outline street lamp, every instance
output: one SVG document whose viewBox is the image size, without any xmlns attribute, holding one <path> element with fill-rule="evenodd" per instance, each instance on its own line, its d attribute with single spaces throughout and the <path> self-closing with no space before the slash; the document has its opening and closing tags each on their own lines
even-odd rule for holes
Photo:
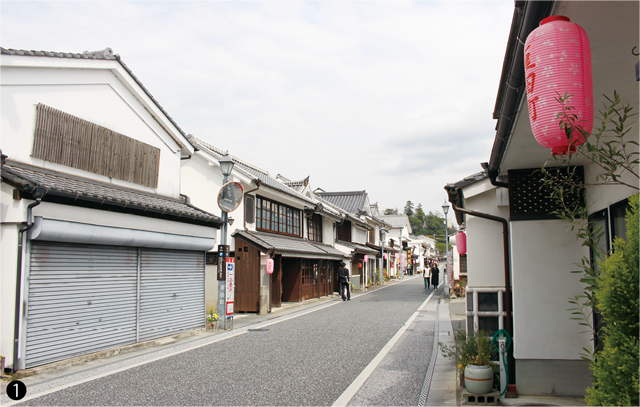
<svg viewBox="0 0 640 407">
<path fill-rule="evenodd" d="M 223 177 L 223 186 L 228 182 L 228 178 L 232 171 L 235 164 L 232 159 L 227 153 L 219 161 L 219 163 Z M 226 245 L 227 237 L 228 212 L 222 211 L 222 231 L 220 240 L 222 245 Z"/>
<path fill-rule="evenodd" d="M 445 215 L 445 248 L 446 258 L 445 260 L 448 267 L 448 228 L 447 215 L 450 205 L 445 201 L 442 206 L 443 211 Z M 447 272 L 444 277 L 445 287 L 445 295 L 449 295 L 449 284 L 448 280 L 449 274 L 449 270 L 447 270 Z M 446 266 L 445 269 L 447 268 Z"/>
</svg>

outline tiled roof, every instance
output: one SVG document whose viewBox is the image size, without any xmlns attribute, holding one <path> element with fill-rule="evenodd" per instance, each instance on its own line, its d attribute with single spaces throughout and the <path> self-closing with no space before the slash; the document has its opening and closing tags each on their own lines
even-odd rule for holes
<svg viewBox="0 0 640 407">
<path fill-rule="evenodd" d="M 29 193 L 33 193 L 38 186 L 45 189 L 44 202 L 54 197 L 63 198 L 65 203 L 80 205 L 84 204 L 103 209 L 135 213 L 143 216 L 164 217 L 177 221 L 219 227 L 222 220 L 217 216 L 201 210 L 182 200 L 158 195 L 75 176 L 18 162 L 7 160 L 2 167 L 2 179 L 6 182 Z"/>
<path fill-rule="evenodd" d="M 320 258 L 345 258 L 345 254 L 330 246 L 310 241 L 303 239 L 274 234 L 259 232 L 251 232 L 238 230 L 231 235 L 235 237 L 239 236 L 254 243 L 265 250 L 272 250 L 280 254 L 284 253 L 316 256 Z"/>
<path fill-rule="evenodd" d="M 349 248 L 353 249 L 354 253 L 358 253 L 375 254 L 379 253 L 378 251 L 372 248 L 362 244 L 351 242 L 340 241 L 336 241 L 336 244 L 339 244 Z"/>
<path fill-rule="evenodd" d="M 168 114 L 142 83 L 125 64 L 120 58 L 119 54 L 113 54 L 112 48 L 104 48 L 106 50 L 90 52 L 86 51 L 82 53 L 73 53 L 44 51 L 26 50 L 6 49 L 0 46 L 0 54 L 25 56 L 46 57 L 77 59 L 87 59 L 111 61 L 116 60 L 122 67 L 140 87 L 166 117 L 176 128 L 182 135 L 186 137 L 185 133 L 178 125 Z"/>
<path fill-rule="evenodd" d="M 269 176 L 268 172 L 244 161 L 232 155 L 229 155 L 235 163 L 234 169 L 242 172 L 247 176 L 254 179 L 259 179 L 263 185 L 295 197 L 309 203 L 315 205 L 316 202 L 287 186 L 281 182 Z M 226 154 L 222 150 L 194 136 L 190 135 L 186 137 L 194 146 L 207 152 L 217 159 L 221 158 Z"/>
<path fill-rule="evenodd" d="M 355 191 L 351 192 L 318 192 L 317 194 L 321 196 L 325 200 L 346 211 L 352 214 L 359 215 L 359 211 L 363 210 L 366 199 L 366 191 Z"/>
<path fill-rule="evenodd" d="M 457 189 L 466 187 L 484 179 L 487 178 L 486 171 L 482 171 L 466 177 L 461 180 L 451 184 L 446 184 L 445 189 Z"/>
<path fill-rule="evenodd" d="M 408 217 L 405 215 L 380 215 L 379 218 L 388 223 L 394 228 L 401 228 L 405 226 L 410 223 L 409 222 Z"/>
</svg>

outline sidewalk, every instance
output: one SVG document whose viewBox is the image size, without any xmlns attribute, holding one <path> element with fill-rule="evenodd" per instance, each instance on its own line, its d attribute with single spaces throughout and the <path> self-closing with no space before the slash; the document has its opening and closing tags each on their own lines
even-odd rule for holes
<svg viewBox="0 0 640 407">
<path fill-rule="evenodd" d="M 510 406 L 535 406 L 586 406 L 587 404 L 584 398 L 547 396 L 536 396 L 520 395 L 516 398 L 509 398 L 499 397 L 499 405 Z M 466 324 L 466 312 L 465 297 L 445 299 L 448 303 L 449 316 L 454 332 L 461 328 L 465 330 Z M 444 405 L 461 405 L 463 383 L 457 383 L 457 388 L 454 392 L 454 402 L 451 404 L 445 399 Z M 442 334 L 442 322 L 444 318 L 442 316 L 440 331 Z M 451 361 L 452 366 L 455 370 L 455 362 Z M 456 382 L 455 376 L 452 382 Z M 438 358 L 442 358 L 441 353 Z"/>
</svg>

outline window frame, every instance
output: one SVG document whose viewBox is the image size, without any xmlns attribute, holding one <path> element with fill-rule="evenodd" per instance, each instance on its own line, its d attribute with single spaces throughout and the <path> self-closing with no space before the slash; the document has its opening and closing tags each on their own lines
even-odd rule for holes
<svg viewBox="0 0 640 407">
<path fill-rule="evenodd" d="M 255 201 L 255 219 L 256 230 L 261 231 L 295 237 L 303 237 L 302 211 L 269 198 L 257 195 Z"/>
<path fill-rule="evenodd" d="M 307 218 L 307 236 L 309 240 L 314 242 L 323 243 L 323 239 L 322 226 L 323 222 L 322 220 L 322 216 L 314 213 L 312 217 Z"/>
</svg>

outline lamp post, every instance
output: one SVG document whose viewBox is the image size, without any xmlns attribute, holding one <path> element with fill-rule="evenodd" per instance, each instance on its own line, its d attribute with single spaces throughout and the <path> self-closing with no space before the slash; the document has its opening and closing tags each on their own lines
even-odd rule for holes
<svg viewBox="0 0 640 407">
<path fill-rule="evenodd" d="M 219 163 L 223 177 L 223 186 L 228 182 L 228 178 L 232 171 L 235 164 L 227 152 L 219 161 Z M 223 267 L 226 267 L 226 257 L 228 254 L 228 250 L 226 249 L 227 239 L 227 224 L 232 224 L 233 220 L 228 218 L 228 213 L 223 210 L 221 215 L 222 221 L 222 225 L 220 243 L 225 249 L 225 258 L 223 261 Z M 224 317 L 224 330 L 227 330 L 226 306 L 227 308 L 226 299 L 226 279 L 218 282 L 218 289 L 219 295 L 222 295 L 222 300 L 219 299 L 219 304 L 223 305 L 222 312 L 219 311 L 219 315 Z"/>
<path fill-rule="evenodd" d="M 448 267 L 448 229 L 447 214 L 450 207 L 446 201 L 446 199 L 442 206 L 443 211 L 445 216 L 445 243 L 446 263 Z M 449 270 L 446 266 L 447 272 L 444 277 L 445 289 L 445 295 L 449 296 Z"/>
</svg>

